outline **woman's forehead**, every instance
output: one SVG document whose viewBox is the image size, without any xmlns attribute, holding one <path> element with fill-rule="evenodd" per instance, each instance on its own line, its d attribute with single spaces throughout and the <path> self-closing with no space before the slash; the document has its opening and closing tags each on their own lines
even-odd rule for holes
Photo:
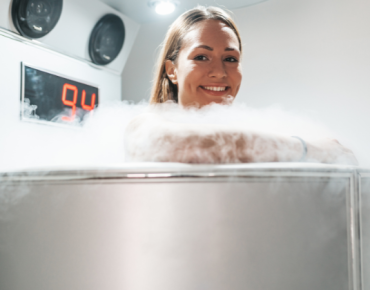
<svg viewBox="0 0 370 290">
<path fill-rule="evenodd" d="M 219 20 L 206 20 L 197 23 L 188 31 L 183 40 L 182 48 L 188 47 L 197 46 L 197 44 L 204 44 L 209 45 L 224 44 L 236 46 L 236 48 L 239 48 L 239 42 L 237 37 L 234 31 L 228 25 L 223 22 Z"/>
</svg>

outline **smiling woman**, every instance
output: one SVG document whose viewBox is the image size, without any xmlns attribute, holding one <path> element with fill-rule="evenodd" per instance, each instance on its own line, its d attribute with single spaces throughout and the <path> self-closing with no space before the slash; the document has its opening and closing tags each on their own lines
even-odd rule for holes
<svg viewBox="0 0 370 290">
<path fill-rule="evenodd" d="M 158 60 L 156 76 L 151 98 L 151 103 L 160 103 L 173 100 L 183 105 L 206 105 L 212 102 L 221 102 L 223 98 L 231 96 L 235 98 L 240 86 L 242 76 L 240 60 L 242 51 L 241 41 L 239 32 L 232 18 L 224 10 L 214 7 L 198 7 L 183 13 L 172 25 L 167 33 L 162 51 Z"/>
<path fill-rule="evenodd" d="M 352 152 L 333 139 L 328 139 L 316 141 L 307 141 L 299 137 L 281 136 L 248 130 L 238 127 L 231 128 L 217 125 L 204 125 L 174 122 L 164 117 L 163 110 L 156 110 L 161 103 L 172 102 L 178 103 L 181 108 L 200 108 L 215 103 L 229 105 L 233 102 L 239 90 L 242 78 L 241 60 L 242 48 L 240 35 L 236 26 L 230 15 L 220 8 L 199 6 L 184 13 L 172 24 L 167 33 L 158 61 L 150 103 L 154 109 L 150 112 L 137 117 L 128 126 L 126 132 L 126 146 L 127 156 L 133 161 L 153 161 L 199 163 L 279 162 L 306 161 L 315 161 L 327 163 L 337 163 L 358 164 Z M 164 104 L 164 110 L 169 107 Z"/>
</svg>

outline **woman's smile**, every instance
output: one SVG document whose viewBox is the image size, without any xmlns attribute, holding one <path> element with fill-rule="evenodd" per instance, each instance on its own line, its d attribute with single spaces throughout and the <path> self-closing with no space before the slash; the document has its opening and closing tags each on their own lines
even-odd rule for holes
<svg viewBox="0 0 370 290">
<path fill-rule="evenodd" d="M 229 86 L 223 85 L 203 85 L 205 86 L 200 86 L 200 89 L 206 94 L 213 96 L 219 97 L 226 96 L 230 93 L 231 89 Z"/>
</svg>

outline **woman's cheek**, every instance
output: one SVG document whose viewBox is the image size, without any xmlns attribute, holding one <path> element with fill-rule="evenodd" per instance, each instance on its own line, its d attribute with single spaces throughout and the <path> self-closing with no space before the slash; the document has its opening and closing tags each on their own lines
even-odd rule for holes
<svg viewBox="0 0 370 290">
<path fill-rule="evenodd" d="M 239 84 L 240 85 L 242 78 L 242 70 L 240 65 L 236 68 L 235 73 L 235 78 L 236 80 Z"/>
<path fill-rule="evenodd" d="M 242 67 L 240 63 L 239 63 L 238 67 L 238 71 L 240 79 L 241 82 L 242 79 Z"/>
</svg>

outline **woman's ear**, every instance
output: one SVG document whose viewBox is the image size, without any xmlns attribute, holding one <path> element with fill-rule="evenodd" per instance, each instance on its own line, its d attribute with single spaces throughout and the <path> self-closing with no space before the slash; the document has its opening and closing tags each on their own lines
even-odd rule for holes
<svg viewBox="0 0 370 290">
<path fill-rule="evenodd" d="M 173 84 L 177 84 L 177 77 L 175 64 L 170 60 L 166 60 L 165 65 L 165 67 L 167 75 Z"/>
</svg>

